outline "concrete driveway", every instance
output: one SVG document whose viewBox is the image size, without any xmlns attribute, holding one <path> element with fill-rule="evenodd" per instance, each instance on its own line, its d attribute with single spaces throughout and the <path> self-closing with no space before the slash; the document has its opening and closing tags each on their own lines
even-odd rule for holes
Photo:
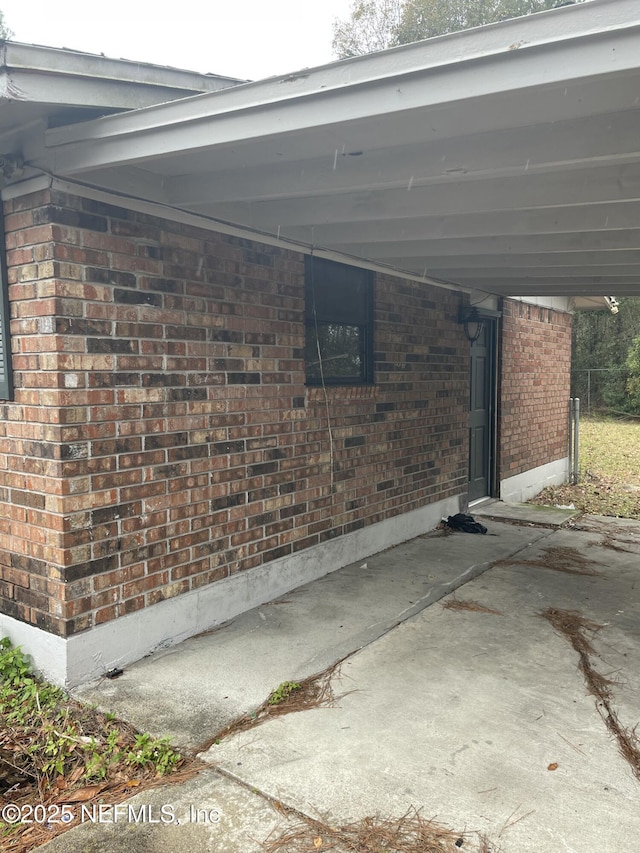
<svg viewBox="0 0 640 853">
<path fill-rule="evenodd" d="M 170 734 L 178 745 L 200 754 L 210 768 L 185 783 L 145 792 L 97 821 L 84 814 L 80 825 L 46 845 L 47 853 L 109 851 L 216 851 L 220 853 L 259 853 L 267 836 L 291 825 L 278 803 L 333 826 L 375 815 L 398 817 L 413 808 L 462 834 L 462 850 L 475 851 L 478 833 L 486 834 L 490 850 L 505 853 L 619 853 L 633 850 L 640 835 L 639 780 L 618 745 L 625 735 L 632 752 L 637 744 L 632 730 L 640 719 L 640 523 L 592 517 L 571 520 L 566 514 L 494 503 L 473 511 L 488 525 L 489 535 L 429 534 L 338 571 L 236 619 L 227 626 L 156 654 L 129 668 L 121 678 L 84 688 L 81 696 L 158 735 Z M 219 729 L 259 705 L 277 685 L 319 672 L 344 658 L 331 683 L 337 700 L 331 705 L 282 716 L 208 746 Z M 579 613 L 577 640 L 541 615 L 550 610 Z M 604 701 L 593 696 L 593 685 L 605 685 L 597 674 L 611 679 Z M 593 645 L 579 668 L 580 636 Z M 603 627 L 594 632 L 581 618 Z"/>
</svg>

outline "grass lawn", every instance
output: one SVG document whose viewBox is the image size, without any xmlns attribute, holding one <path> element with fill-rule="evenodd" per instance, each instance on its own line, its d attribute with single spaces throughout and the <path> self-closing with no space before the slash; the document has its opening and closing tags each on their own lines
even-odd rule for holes
<svg viewBox="0 0 640 853">
<path fill-rule="evenodd" d="M 580 425 L 580 481 L 576 486 L 566 485 L 546 489 L 532 501 L 540 504 L 565 505 L 573 503 L 576 508 L 588 513 L 636 519 L 640 519 L 640 420 L 631 421 L 592 419 L 582 419 Z"/>
</svg>

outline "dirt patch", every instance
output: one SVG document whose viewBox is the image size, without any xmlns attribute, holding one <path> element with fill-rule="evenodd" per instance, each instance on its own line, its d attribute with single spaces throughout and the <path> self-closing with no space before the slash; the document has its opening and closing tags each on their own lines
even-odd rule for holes
<svg viewBox="0 0 640 853">
<path fill-rule="evenodd" d="M 575 575 L 590 576 L 603 576 L 592 567 L 600 563 L 585 556 L 578 550 L 570 547 L 560 546 L 552 546 L 543 549 L 543 556 L 535 560 L 529 560 L 514 558 L 507 558 L 497 561 L 491 565 L 520 565 L 551 570 Z"/>
<path fill-rule="evenodd" d="M 612 704 L 613 696 L 611 689 L 615 682 L 598 673 L 590 659 L 598 656 L 589 635 L 593 636 L 604 627 L 590 620 L 578 612 L 550 608 L 541 614 L 555 629 L 569 641 L 579 657 L 579 667 L 590 694 L 596 699 L 596 707 L 608 730 L 617 740 L 619 751 L 628 763 L 636 779 L 640 782 L 640 740 L 636 733 L 636 726 L 632 729 L 623 727 Z"/>
<path fill-rule="evenodd" d="M 268 838 L 263 844 L 266 853 L 316 853 L 320 851 L 333 851 L 337 853 L 457 853 L 466 850 L 470 853 L 498 853 L 497 848 L 490 846 L 486 838 L 477 835 L 455 832 L 433 821 L 423 818 L 418 811 L 411 810 L 400 818 L 388 819 L 377 817 L 366 817 L 358 821 L 335 827 L 323 822 L 300 816 L 295 825 L 274 838 Z"/>
<path fill-rule="evenodd" d="M 455 598 L 451 598 L 440 605 L 445 609 L 463 611 L 477 612 L 495 615 L 504 615 L 501 611 L 487 607 L 473 600 L 460 600 Z"/>
<path fill-rule="evenodd" d="M 332 687 L 331 680 L 338 671 L 344 658 L 319 672 L 297 682 L 285 682 L 273 691 L 265 701 L 253 711 L 243 715 L 220 730 L 212 738 L 196 748 L 195 753 L 203 752 L 230 735 L 251 729 L 275 717 L 295 712 L 334 705 L 336 699 Z"/>
</svg>

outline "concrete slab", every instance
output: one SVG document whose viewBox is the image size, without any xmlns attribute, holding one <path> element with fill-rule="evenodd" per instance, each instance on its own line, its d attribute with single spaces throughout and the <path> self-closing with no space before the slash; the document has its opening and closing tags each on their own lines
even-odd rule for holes
<svg viewBox="0 0 640 853">
<path fill-rule="evenodd" d="M 568 527 L 579 530 L 589 530 L 606 534 L 611 533 L 615 538 L 620 539 L 626 537 L 631 537 L 631 544 L 636 544 L 640 542 L 640 521 L 632 519 L 615 518 L 611 517 L 592 514 L 585 514 L 569 522 Z"/>
<path fill-rule="evenodd" d="M 424 536 L 338 572 L 243 616 L 218 632 L 192 640 L 131 667 L 120 680 L 92 686 L 81 693 L 154 734 L 176 733 L 183 746 L 206 742 L 231 717 L 258 705 L 278 683 L 318 671 L 351 652 L 333 686 L 338 694 L 347 693 L 332 707 L 281 717 L 212 746 L 203 757 L 214 769 L 184 784 L 141 794 L 129 802 L 152 806 L 169 805 L 184 818 L 179 826 L 131 822 L 81 826 L 46 846 L 47 853 L 108 851 L 216 850 L 225 853 L 256 853 L 271 830 L 285 827 L 283 816 L 273 812 L 268 797 L 328 822 L 350 821 L 377 814 L 399 817 L 410 805 L 459 831 L 485 831 L 502 853 L 615 853 L 631 848 L 640 834 L 637 810 L 638 782 L 605 725 L 579 671 L 576 651 L 540 614 L 548 607 L 576 610 L 603 626 L 592 639 L 600 657 L 593 661 L 599 672 L 615 680 L 613 705 L 622 725 L 631 731 L 640 718 L 640 525 L 585 516 L 560 529 L 488 521 L 490 535 Z M 204 827 L 188 820 L 188 805 L 220 812 L 220 822 Z M 442 607 L 451 600 L 476 603 L 475 611 Z M 478 611 L 477 604 L 500 612 Z"/>
<path fill-rule="evenodd" d="M 208 750 L 207 760 L 304 811 L 315 810 L 333 822 L 376 813 L 400 815 L 413 806 L 453 827 L 485 831 L 504 853 L 613 853 L 624 849 L 640 830 L 637 808 L 638 784 L 599 715 L 577 667 L 578 657 L 570 645 L 540 614 L 548 607 L 576 609 L 604 626 L 596 639 L 599 672 L 617 677 L 614 703 L 622 723 L 632 730 L 640 715 L 640 615 L 638 551 L 622 553 L 601 545 L 590 533 L 561 530 L 515 557 L 525 562 L 504 563 L 465 585 L 456 596 L 500 611 L 500 615 L 429 607 L 344 663 L 338 689 L 351 691 L 335 707 L 291 715 L 231 738 Z M 547 547 L 573 549 L 594 559 L 594 576 L 574 575 L 533 564 Z"/>
<path fill-rule="evenodd" d="M 526 503 L 509 503 L 492 499 L 485 502 L 475 505 L 469 510 L 470 514 L 485 519 L 508 521 L 524 524 L 529 524 L 548 527 L 554 529 L 564 526 L 569 520 L 580 515 L 580 511 L 575 509 L 569 509 Z"/>
<path fill-rule="evenodd" d="M 494 560 L 511 554 L 547 536 L 550 531 L 492 523 L 488 535 L 431 533 L 378 554 L 361 563 L 356 563 L 288 593 L 285 597 L 245 613 L 222 628 L 191 639 L 128 667 L 123 676 L 113 681 L 105 680 L 73 692 L 84 701 L 93 703 L 156 735 L 169 735 L 181 748 L 195 748 L 230 722 L 260 704 L 279 683 L 312 675 L 378 638 L 392 628 L 487 569 Z"/>
</svg>

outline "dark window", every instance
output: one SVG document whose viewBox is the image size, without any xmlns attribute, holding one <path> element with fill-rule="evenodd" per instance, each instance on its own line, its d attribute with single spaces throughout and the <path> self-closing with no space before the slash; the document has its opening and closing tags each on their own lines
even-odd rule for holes
<svg viewBox="0 0 640 853">
<path fill-rule="evenodd" d="M 373 275 L 368 271 L 323 259 L 307 256 L 305 271 L 305 306 L 306 338 L 305 342 L 306 380 L 308 385 L 332 384 L 336 385 L 369 384 L 373 382 Z"/>
</svg>

